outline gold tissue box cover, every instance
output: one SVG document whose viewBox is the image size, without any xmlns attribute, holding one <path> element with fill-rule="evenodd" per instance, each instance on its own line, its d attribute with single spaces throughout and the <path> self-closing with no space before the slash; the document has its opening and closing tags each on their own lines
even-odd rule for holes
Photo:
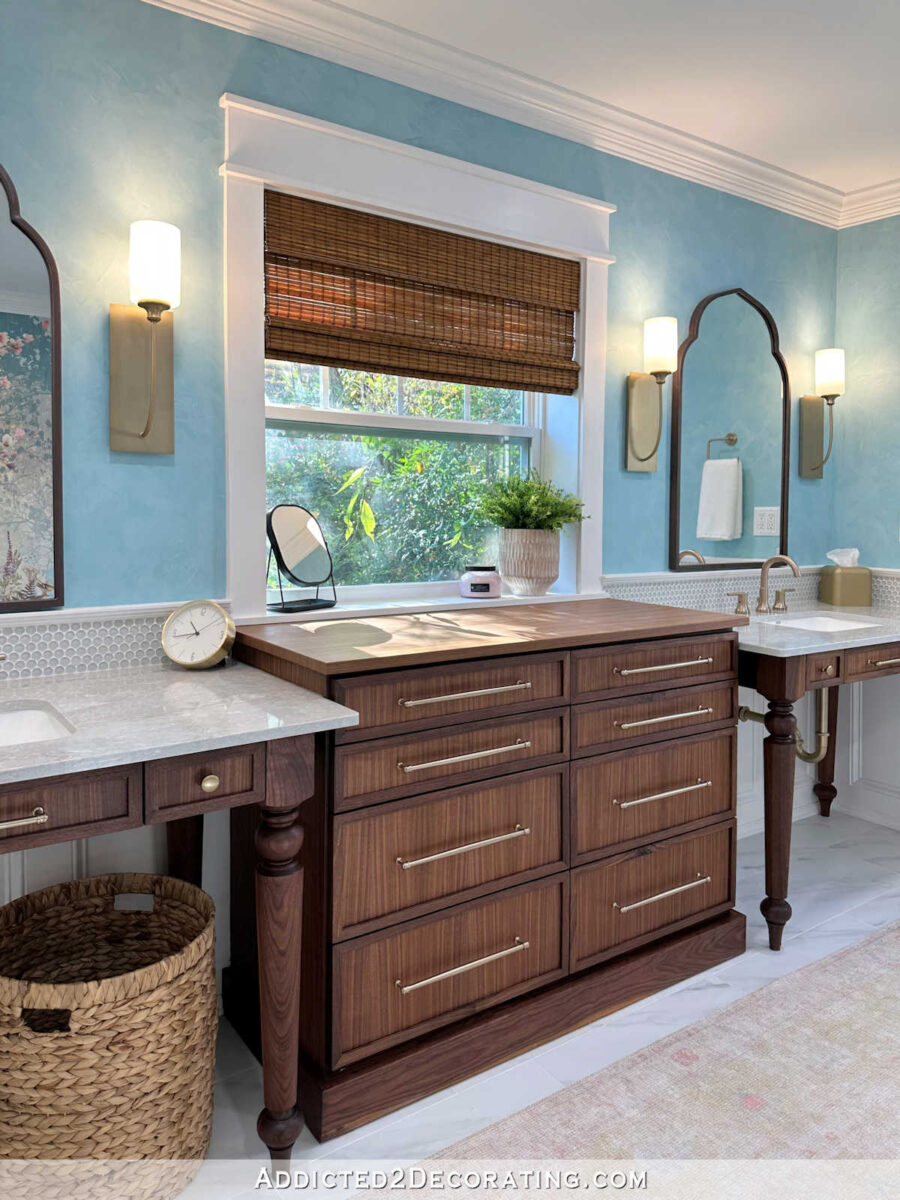
<svg viewBox="0 0 900 1200">
<path fill-rule="evenodd" d="M 841 607 L 866 607 L 872 605 L 872 578 L 871 569 L 864 567 L 845 567 L 830 565 L 822 568 L 819 585 L 819 600 L 824 603 Z"/>
</svg>

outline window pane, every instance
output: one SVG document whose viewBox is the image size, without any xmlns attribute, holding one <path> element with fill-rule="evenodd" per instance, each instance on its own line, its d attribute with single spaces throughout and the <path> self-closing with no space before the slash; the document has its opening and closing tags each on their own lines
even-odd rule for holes
<svg viewBox="0 0 900 1200">
<path fill-rule="evenodd" d="M 403 384 L 404 413 L 408 415 L 450 419 L 464 419 L 465 414 L 464 385 L 416 379 L 404 379 Z"/>
<path fill-rule="evenodd" d="M 290 406 L 304 405 L 318 408 L 322 406 L 321 378 L 322 370 L 319 366 L 276 360 L 266 360 L 265 369 L 265 398 L 267 404 Z"/>
<path fill-rule="evenodd" d="M 509 424 L 522 424 L 524 420 L 524 393 L 520 390 L 473 386 L 470 395 L 470 419 L 474 421 L 494 421 Z"/>
<path fill-rule="evenodd" d="M 392 414 L 397 412 L 397 380 L 395 376 L 341 368 L 331 368 L 329 372 L 330 384 L 330 406 L 334 409 Z"/>
<path fill-rule="evenodd" d="M 528 469 L 529 440 L 453 435 L 383 436 L 375 431 L 328 429 L 319 425 L 267 423 L 267 507 L 280 503 L 299 503 L 313 511 L 323 527 L 334 559 L 336 582 L 340 585 L 431 581 L 456 578 L 468 563 L 496 561 L 495 532 L 477 519 L 475 512 L 480 486 L 494 478 Z"/>
</svg>

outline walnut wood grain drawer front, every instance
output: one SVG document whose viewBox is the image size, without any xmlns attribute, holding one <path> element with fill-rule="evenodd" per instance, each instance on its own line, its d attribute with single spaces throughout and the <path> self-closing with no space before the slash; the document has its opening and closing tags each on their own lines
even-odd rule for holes
<svg viewBox="0 0 900 1200">
<path fill-rule="evenodd" d="M 335 810 L 354 808 L 476 779 L 509 773 L 525 767 L 547 765 L 567 759 L 569 747 L 569 709 L 556 709 L 548 712 L 451 727 L 445 731 L 397 737 L 335 748 Z"/>
<path fill-rule="evenodd" d="M 900 672 L 900 643 L 893 643 L 843 651 L 843 678 L 847 681 Z"/>
<path fill-rule="evenodd" d="M 335 818 L 333 935 L 335 939 L 362 934 L 370 930 L 533 877 L 566 868 L 567 764 L 441 793 L 437 796 L 399 801 Z"/>
<path fill-rule="evenodd" d="M 734 896 L 734 822 L 727 822 L 703 831 L 658 842 L 574 871 L 572 877 L 572 931 L 571 964 L 574 971 L 732 907 Z"/>
<path fill-rule="evenodd" d="M 338 732 L 337 742 L 352 741 L 411 730 L 439 727 L 488 715 L 561 705 L 568 701 L 569 656 L 566 651 L 550 654 L 527 655 L 484 662 L 442 666 L 336 680 L 333 699 L 359 712 L 359 727 Z"/>
<path fill-rule="evenodd" d="M 737 683 L 725 682 L 720 684 L 664 691 L 620 701 L 607 701 L 581 705 L 573 708 L 573 757 L 582 756 L 623 743 L 642 744 L 658 741 L 686 731 L 708 727 L 717 723 L 737 721 Z"/>
<path fill-rule="evenodd" d="M 0 844 L 5 849 L 24 849 L 139 827 L 142 817 L 141 797 L 142 771 L 138 765 L 68 777 L 64 776 L 25 785 L 9 785 L 0 789 Z"/>
<path fill-rule="evenodd" d="M 736 768 L 736 729 L 677 740 L 638 751 L 632 750 L 581 760 L 572 765 L 573 861 L 580 864 L 613 847 L 647 838 L 691 823 L 729 816 L 734 812 Z"/>
<path fill-rule="evenodd" d="M 334 952 L 334 1023 L 333 1066 L 340 1066 L 561 977 L 566 971 L 566 944 L 568 873 L 503 892 L 489 900 L 465 905 L 437 917 L 428 917 L 394 930 L 343 943 Z"/>
<path fill-rule="evenodd" d="M 145 767 L 145 809 L 147 823 L 163 822 L 216 809 L 263 802 L 265 786 L 265 749 L 263 745 L 252 745 L 230 750 L 215 751 L 208 754 L 184 756 L 147 763 Z"/>
<path fill-rule="evenodd" d="M 701 637 L 655 641 L 575 651 L 572 656 L 573 698 L 575 702 L 599 699 L 618 694 L 636 694 L 687 683 L 708 682 L 736 674 L 737 639 L 735 634 L 727 633 Z"/>
</svg>

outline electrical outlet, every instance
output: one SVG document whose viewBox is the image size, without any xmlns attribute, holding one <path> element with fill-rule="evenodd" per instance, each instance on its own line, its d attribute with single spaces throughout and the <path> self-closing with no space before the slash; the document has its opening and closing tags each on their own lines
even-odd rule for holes
<svg viewBox="0 0 900 1200">
<path fill-rule="evenodd" d="M 780 524 L 780 507 L 754 507 L 754 513 L 753 530 L 754 536 L 778 536 Z"/>
</svg>

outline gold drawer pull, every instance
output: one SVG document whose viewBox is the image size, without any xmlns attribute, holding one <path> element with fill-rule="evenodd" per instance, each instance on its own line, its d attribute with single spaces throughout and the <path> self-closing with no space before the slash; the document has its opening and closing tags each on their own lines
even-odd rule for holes
<svg viewBox="0 0 900 1200">
<path fill-rule="evenodd" d="M 647 898 L 624 906 L 615 901 L 613 907 L 624 914 L 647 905 L 709 883 L 712 881 L 710 876 L 700 877 L 699 872 L 697 879 L 686 884 L 670 889 Z"/>
<path fill-rule="evenodd" d="M 467 691 L 439 696 L 411 700 L 403 698 L 398 699 L 398 705 L 407 708 L 425 705 L 443 703 L 476 697 L 531 689 L 533 685 L 530 681 L 519 680 L 514 684 Z"/>
<path fill-rule="evenodd" d="M 867 662 L 867 666 L 878 668 L 882 668 L 894 666 L 900 666 L 900 658 L 895 658 L 891 659 L 874 661 L 870 659 Z"/>
<path fill-rule="evenodd" d="M 694 717 L 700 715 L 713 714 L 714 708 L 700 706 L 695 710 L 631 722 L 625 722 L 615 721 L 613 725 L 624 730 L 647 726 Z"/>
<path fill-rule="evenodd" d="M 517 823 L 513 831 L 456 847 L 414 860 L 406 860 L 401 857 L 396 858 L 397 864 L 404 870 L 471 851 L 488 846 L 530 835 L 532 830 Z"/>
<path fill-rule="evenodd" d="M 35 825 L 46 824 L 49 820 L 49 816 L 42 807 L 38 806 L 33 809 L 32 815 L 28 817 L 0 822 L 0 830 L 4 830 Z"/>
<path fill-rule="evenodd" d="M 464 762 L 530 748 L 532 744 L 530 740 L 524 740 L 517 737 L 516 743 L 478 752 L 473 752 L 417 764 L 405 764 L 400 760 L 397 764 L 398 769 L 407 773 Z"/>
<path fill-rule="evenodd" d="M 686 661 L 656 665 L 640 668 L 627 668 L 613 667 L 613 673 L 623 676 L 628 676 L 641 673 L 649 673 L 672 670 L 684 669 L 701 664 L 710 664 L 714 662 L 713 657 L 702 656 L 695 659 Z"/>
<path fill-rule="evenodd" d="M 207 794 L 211 794 L 217 791 L 220 785 L 220 778 L 214 774 L 209 774 L 202 779 L 200 785 L 202 791 Z"/>
<path fill-rule="evenodd" d="M 622 802 L 617 799 L 613 799 L 612 803 L 619 806 L 622 810 L 635 806 L 712 787 L 712 782 L 698 779 L 696 783 L 670 790 L 646 796 L 633 800 Z"/>
<path fill-rule="evenodd" d="M 527 950 L 530 943 L 516 937 L 513 945 L 505 949 L 416 982 L 404 986 L 401 980 L 395 980 L 395 987 L 404 995 L 419 989 L 454 977 L 514 954 Z"/>
</svg>

